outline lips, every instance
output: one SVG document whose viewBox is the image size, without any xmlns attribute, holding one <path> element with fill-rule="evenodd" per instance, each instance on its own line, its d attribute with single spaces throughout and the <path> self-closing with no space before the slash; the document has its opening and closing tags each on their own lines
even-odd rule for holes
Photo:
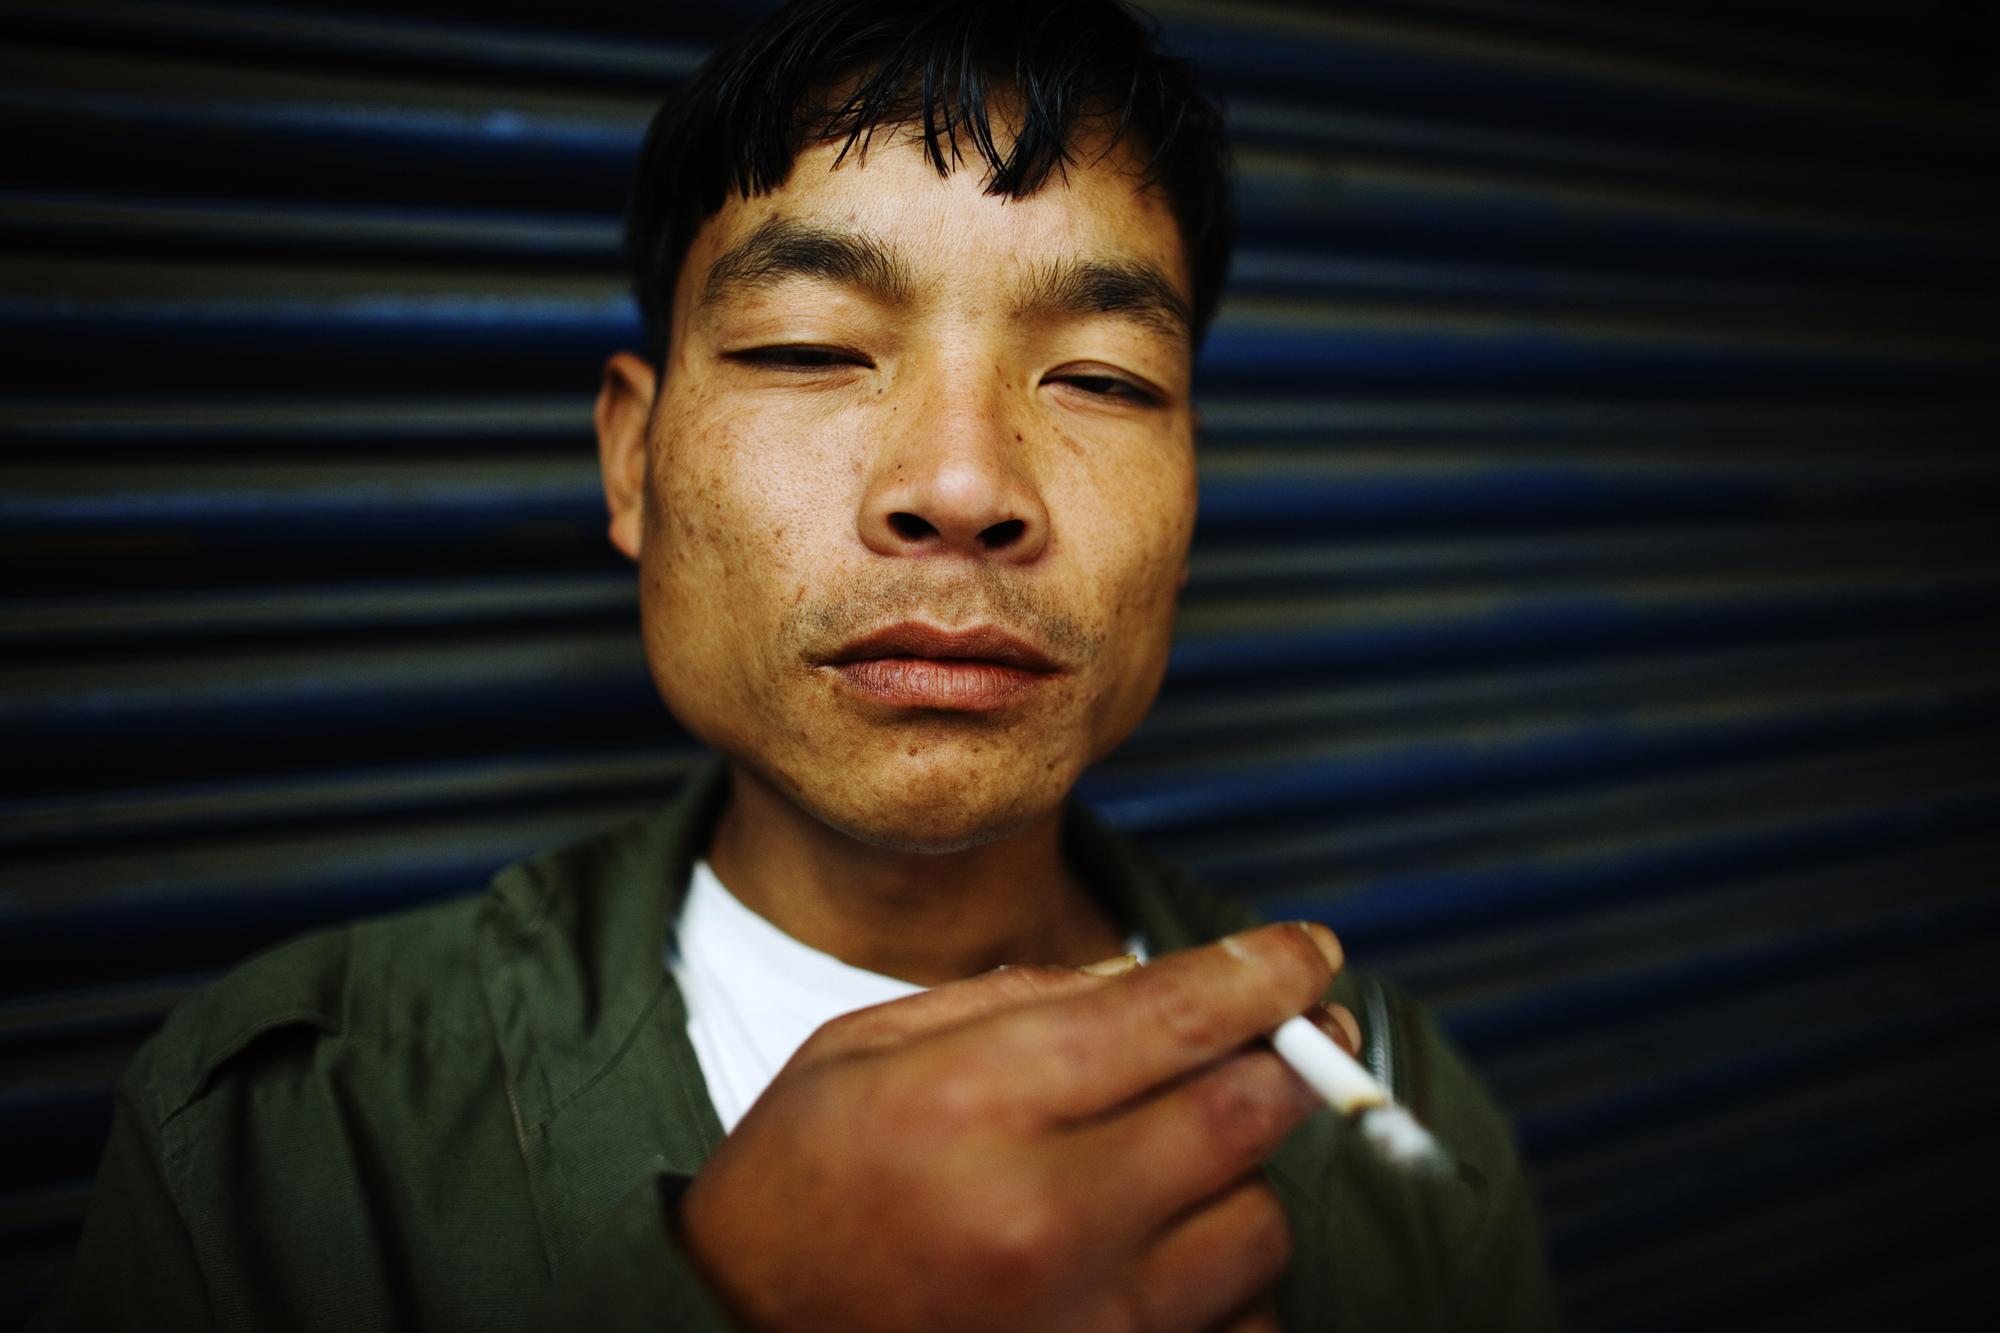
<svg viewBox="0 0 2000 1333">
<path fill-rule="evenodd" d="M 1061 665 L 1029 642 L 989 625 L 953 632 L 911 621 L 873 632 L 843 646 L 823 663 L 847 686 L 867 699 L 890 707 L 966 712 L 991 712 L 1013 705 L 1061 673 Z"/>
</svg>

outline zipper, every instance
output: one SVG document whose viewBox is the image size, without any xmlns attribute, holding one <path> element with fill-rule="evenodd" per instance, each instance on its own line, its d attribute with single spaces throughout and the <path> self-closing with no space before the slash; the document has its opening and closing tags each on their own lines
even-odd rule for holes
<svg viewBox="0 0 2000 1333">
<path fill-rule="evenodd" d="M 1397 1083 L 1398 1068 L 1393 1049 L 1391 1022 L 1384 988 L 1376 978 L 1366 973 L 1357 973 L 1356 980 L 1362 1001 L 1365 1036 L 1362 1053 L 1364 1063 L 1378 1083 L 1389 1091 L 1392 1098 L 1399 1103 L 1404 1100 L 1404 1091 Z"/>
</svg>

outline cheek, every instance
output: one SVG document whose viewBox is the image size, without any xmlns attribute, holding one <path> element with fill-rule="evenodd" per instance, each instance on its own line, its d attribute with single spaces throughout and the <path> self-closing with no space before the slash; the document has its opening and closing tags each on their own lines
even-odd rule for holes
<svg viewBox="0 0 2000 1333">
<path fill-rule="evenodd" d="M 1091 702 L 1087 762 L 1094 762 L 1117 747 L 1140 724 L 1158 693 L 1172 645 L 1175 612 L 1193 524 L 1195 490 L 1191 466 L 1183 473 L 1153 476 L 1149 483 L 1128 489 L 1120 523 L 1127 540 L 1118 544 L 1100 584 L 1108 598 L 1103 670 Z"/>
<path fill-rule="evenodd" d="M 1093 529 L 1101 535 L 1106 560 L 1115 569 L 1116 613 L 1126 620 L 1125 631 L 1134 632 L 1157 623 L 1162 631 L 1168 630 L 1193 529 L 1196 497 L 1196 480 L 1190 451 L 1177 451 L 1169 461 L 1150 457 L 1118 471 L 1104 490 L 1107 500 L 1093 520 Z"/>
<path fill-rule="evenodd" d="M 759 658 L 784 649 L 774 628 L 805 598 L 815 572 L 832 564 L 843 530 L 852 528 L 851 467 L 842 467 L 832 422 L 796 419 L 796 414 L 746 411 L 741 398 L 693 391 L 664 405 L 653 476 L 646 563 L 656 579 L 646 590 L 663 605 L 699 618 L 700 634 L 687 634 L 686 652 L 711 644 L 727 645 L 731 653 Z"/>
<path fill-rule="evenodd" d="M 1101 723 L 1121 735 L 1149 705 L 1171 644 L 1173 620 L 1194 522 L 1196 485 L 1191 446 L 1181 446 L 1163 455 L 1157 439 L 1149 448 L 1131 450 L 1120 465 L 1097 470 L 1074 492 L 1090 501 L 1070 507 L 1066 525 L 1079 568 L 1087 570 L 1101 631 L 1103 657 L 1095 697 Z"/>
<path fill-rule="evenodd" d="M 852 524 L 853 483 L 861 475 L 856 443 L 873 437 L 880 427 L 852 403 L 822 405 L 810 399 L 762 399 L 752 394 L 696 390 L 674 408 L 671 422 L 662 428 L 662 447 L 656 451 L 664 491 L 689 507 L 691 519 L 751 520 L 763 525 L 749 540 L 765 543 Z"/>
<path fill-rule="evenodd" d="M 783 527 L 773 487 L 748 485 L 746 474 L 756 466 L 758 434 L 752 424 L 723 410 L 719 399 L 696 392 L 666 405 L 652 479 L 661 547 L 673 569 L 692 581 L 708 584 L 720 566 L 733 574 L 756 574 L 762 563 L 755 558 L 761 542 L 768 543 L 772 531 Z"/>
<path fill-rule="evenodd" d="M 777 655 L 773 621 L 795 594 L 796 568 L 787 554 L 789 539 L 784 486 L 748 484 L 759 436 L 750 423 L 723 410 L 713 397 L 686 390 L 662 404 L 656 431 L 640 565 L 642 623 L 649 666 L 662 699 L 685 728 L 700 741 L 725 751 L 739 750 L 760 725 Z"/>
</svg>

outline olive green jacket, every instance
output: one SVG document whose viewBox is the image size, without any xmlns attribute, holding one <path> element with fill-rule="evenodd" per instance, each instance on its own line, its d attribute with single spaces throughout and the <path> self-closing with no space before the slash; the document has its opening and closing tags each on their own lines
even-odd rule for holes
<svg viewBox="0 0 2000 1333">
<path fill-rule="evenodd" d="M 254 959 L 176 1010 L 137 1056 L 121 1085 L 115 1123 L 71 1271 L 32 1325 L 35 1329 L 430 1330 L 604 1326 L 720 1330 L 729 1324 L 676 1242 L 669 1203 L 676 1180 L 696 1173 L 723 1135 L 686 1033 L 684 1004 L 663 962 L 663 945 L 727 784 L 714 766 L 665 811 L 508 868 L 482 896 L 306 936 Z M 1350 975 L 1334 992 L 1364 1019 L 1373 1055 L 1392 1059 L 1397 1088 L 1460 1159 L 1457 1177 L 1419 1182 L 1382 1166 L 1328 1113 L 1296 1130 L 1267 1168 L 1293 1222 L 1296 1254 L 1278 1294 L 1288 1329 L 1546 1329 L 1551 1309 L 1535 1214 L 1506 1122 L 1420 1009 Z M 1113 910 L 1157 954 L 1251 925 L 1252 915 L 1156 862 L 1078 810 L 1068 823 L 1068 854 Z"/>
</svg>

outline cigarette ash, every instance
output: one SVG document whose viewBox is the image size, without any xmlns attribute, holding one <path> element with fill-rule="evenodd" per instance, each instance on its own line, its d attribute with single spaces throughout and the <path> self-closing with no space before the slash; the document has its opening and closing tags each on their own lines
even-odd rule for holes
<svg viewBox="0 0 2000 1333">
<path fill-rule="evenodd" d="M 1384 1157 L 1398 1165 L 1424 1175 L 1440 1175 L 1450 1173 L 1451 1161 L 1436 1139 L 1401 1106 L 1391 1104 L 1369 1107 L 1358 1117 L 1357 1126 L 1363 1135 Z"/>
</svg>

